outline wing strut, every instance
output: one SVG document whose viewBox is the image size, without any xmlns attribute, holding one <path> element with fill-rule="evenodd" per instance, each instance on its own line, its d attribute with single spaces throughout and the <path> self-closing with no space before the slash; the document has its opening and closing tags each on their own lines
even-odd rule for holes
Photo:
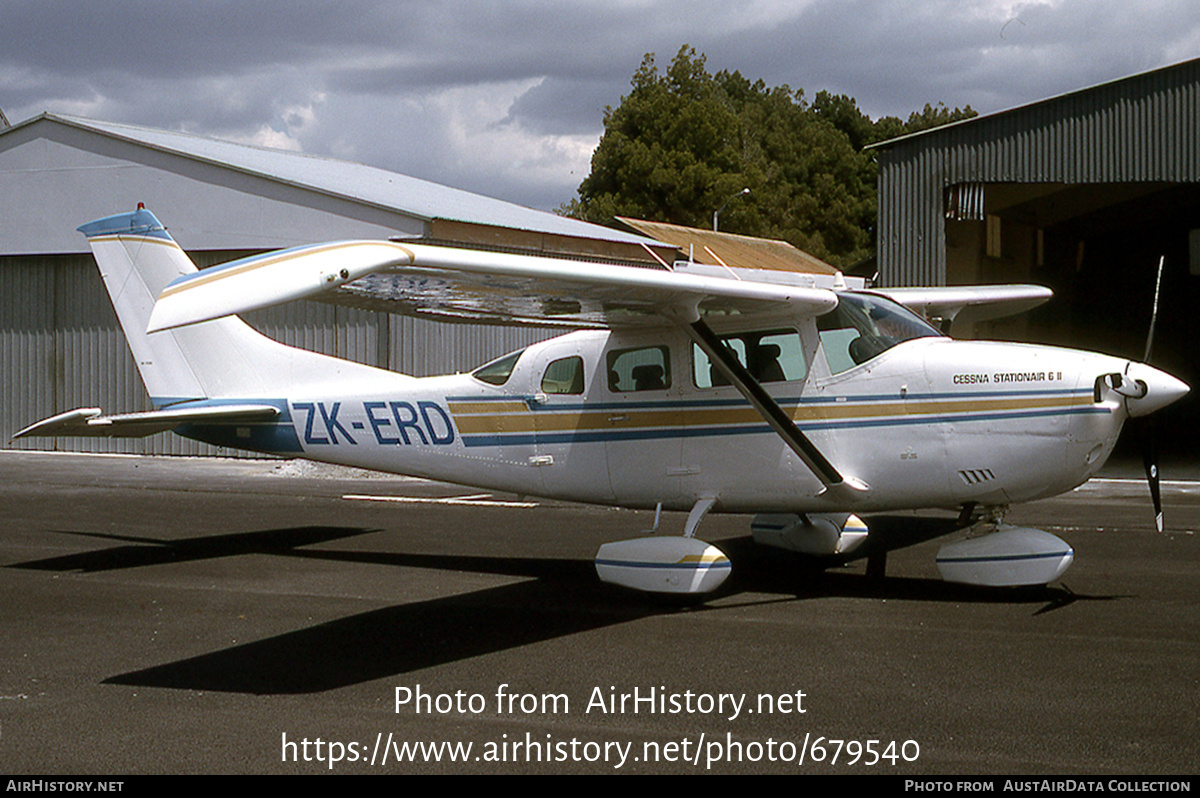
<svg viewBox="0 0 1200 798">
<path fill-rule="evenodd" d="M 866 484 L 852 477 L 843 476 L 798 427 L 790 417 L 746 369 L 732 352 L 719 339 L 702 318 L 684 325 L 690 336 L 705 352 L 721 372 L 742 394 L 773 429 L 826 487 L 825 492 L 832 498 L 852 500 L 863 496 L 868 489 Z"/>
</svg>

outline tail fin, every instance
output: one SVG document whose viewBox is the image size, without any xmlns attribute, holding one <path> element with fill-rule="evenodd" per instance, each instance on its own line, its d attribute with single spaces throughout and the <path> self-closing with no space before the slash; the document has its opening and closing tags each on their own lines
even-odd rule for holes
<svg viewBox="0 0 1200 798">
<path fill-rule="evenodd" d="M 78 228 L 88 239 L 114 307 L 140 373 L 155 408 L 183 401 L 208 398 L 284 396 L 298 378 L 310 383 L 344 379 L 349 372 L 378 371 L 365 366 L 286 346 L 262 335 L 234 316 L 189 327 L 147 334 L 146 330 L 155 301 L 165 286 L 179 276 L 196 272 L 197 268 L 151 212 L 141 209 L 91 222 Z"/>
</svg>

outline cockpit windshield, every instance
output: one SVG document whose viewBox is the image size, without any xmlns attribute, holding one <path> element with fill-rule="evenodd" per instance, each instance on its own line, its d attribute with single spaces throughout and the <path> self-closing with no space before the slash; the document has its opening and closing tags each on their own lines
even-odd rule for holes
<svg viewBox="0 0 1200 798">
<path fill-rule="evenodd" d="M 887 298 L 863 294 L 840 293 L 838 307 L 816 319 L 822 347 L 831 373 L 838 374 L 875 357 L 902 342 L 921 337 L 941 337 L 942 333 L 915 313 Z"/>
</svg>

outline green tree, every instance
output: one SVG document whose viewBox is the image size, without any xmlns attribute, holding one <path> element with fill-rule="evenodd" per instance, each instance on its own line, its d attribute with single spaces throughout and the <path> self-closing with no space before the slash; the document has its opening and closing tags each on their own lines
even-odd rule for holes
<svg viewBox="0 0 1200 798">
<path fill-rule="evenodd" d="M 605 134 L 592 159 L 592 171 L 580 186 L 580 211 L 583 218 L 607 224 L 613 216 L 635 216 L 694 226 L 703 222 L 703 213 L 723 176 L 738 170 L 737 152 L 730 131 L 739 125 L 730 108 L 717 97 L 712 77 L 704 70 L 704 56 L 696 57 L 693 51 L 682 51 L 665 74 L 659 74 L 653 55 L 648 53 L 632 79 L 633 90 L 616 109 L 605 108 Z"/>
<path fill-rule="evenodd" d="M 684 45 L 663 73 L 652 54 L 646 55 L 631 80 L 632 89 L 616 108 L 605 108 L 605 132 L 592 158 L 592 172 L 581 182 L 577 198 L 561 209 L 566 214 L 601 224 L 610 224 L 616 215 L 708 228 L 714 210 L 744 187 L 752 192 L 730 204 L 722 214 L 721 229 L 742 234 L 782 239 L 843 268 L 874 254 L 875 163 L 862 149 L 872 142 L 908 132 L 911 125 L 933 126 L 964 111 L 928 107 L 904 124 L 894 117 L 872 123 L 851 98 L 821 91 L 810 106 L 801 90 L 751 81 L 736 72 L 708 73 L 703 55 Z"/>
</svg>

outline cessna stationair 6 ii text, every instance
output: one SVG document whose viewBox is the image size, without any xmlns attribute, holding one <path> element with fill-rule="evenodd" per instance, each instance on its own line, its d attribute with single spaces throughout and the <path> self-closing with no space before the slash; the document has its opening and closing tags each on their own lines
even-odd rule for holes
<svg viewBox="0 0 1200 798">
<path fill-rule="evenodd" d="M 290 455 L 509 492 L 616 506 L 690 511 L 682 536 L 651 536 L 604 545 L 595 558 L 600 579 L 644 590 L 697 593 L 717 588 L 730 571 L 725 554 L 694 536 L 708 511 L 753 514 L 752 533 L 759 543 L 844 562 L 872 535 L 863 514 L 906 509 L 961 508 L 962 538 L 941 548 L 937 560 L 944 579 L 983 585 L 1038 585 L 1058 578 L 1074 559 L 1071 547 L 1048 532 L 1003 524 L 1007 505 L 1060 494 L 1088 480 L 1107 459 L 1127 418 L 1146 415 L 1184 396 L 1186 384 L 1145 364 L 1084 351 L 1011 343 L 951 340 L 919 314 L 950 320 L 963 309 L 995 315 L 1027 309 L 1049 298 L 1049 290 L 1031 285 L 867 290 L 840 275 L 747 279 L 690 265 L 661 270 L 385 241 L 351 241 L 299 247 L 198 271 L 151 212 L 141 209 L 83 225 L 153 405 L 153 411 L 106 416 L 97 408 L 74 409 L 35 424 L 17 434 L 141 436 L 167 430 L 219 445 Z M 282 345 L 254 331 L 234 314 L 305 297 L 335 296 L 340 301 L 444 320 L 548 325 L 580 329 L 496 359 L 469 374 L 416 378 Z"/>
</svg>

